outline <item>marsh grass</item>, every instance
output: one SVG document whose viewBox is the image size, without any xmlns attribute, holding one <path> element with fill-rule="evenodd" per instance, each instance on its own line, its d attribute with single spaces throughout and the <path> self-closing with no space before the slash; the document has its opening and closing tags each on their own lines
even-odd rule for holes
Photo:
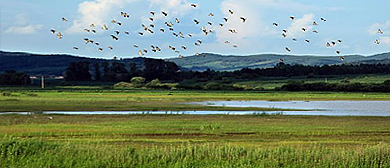
<svg viewBox="0 0 390 168">
<path fill-rule="evenodd" d="M 324 92 L 248 92 L 226 91 L 184 91 L 178 90 L 174 91 L 162 90 L 75 90 L 77 91 L 67 90 L 62 91 L 52 90 L 36 91 L 32 90 L 28 91 L 23 90 L 19 91 L 14 90 L 1 92 L 7 96 L 0 95 L 0 112 L 37 111 L 198 111 L 202 110 L 223 111 L 288 111 L 292 109 L 260 108 L 250 107 L 241 108 L 237 107 L 226 107 L 206 106 L 183 104 L 188 102 L 211 101 L 258 100 L 283 101 L 296 100 L 302 100 L 306 101 L 317 100 L 390 100 L 390 94 L 382 93 L 346 93 Z"/>
<path fill-rule="evenodd" d="M 83 147 L 70 144 L 59 144 L 51 142 L 43 142 L 36 140 L 13 140 L 0 143 L 1 154 L 0 155 L 0 167 L 363 167 L 390 167 L 390 161 L 389 146 L 385 145 L 380 145 L 369 147 L 360 147 L 353 150 L 349 149 L 343 150 L 326 148 L 320 145 L 316 145 L 306 148 L 293 148 L 289 147 L 267 148 L 255 148 L 226 145 L 208 144 L 204 145 L 190 144 L 184 144 L 177 146 L 173 146 L 159 147 L 155 146 L 139 149 L 129 146 L 118 149 L 107 146 L 98 148 L 93 146 Z"/>
</svg>

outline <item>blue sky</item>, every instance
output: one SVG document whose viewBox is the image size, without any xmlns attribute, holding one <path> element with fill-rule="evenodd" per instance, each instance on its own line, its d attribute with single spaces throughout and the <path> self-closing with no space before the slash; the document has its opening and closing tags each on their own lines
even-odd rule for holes
<svg viewBox="0 0 390 168">
<path fill-rule="evenodd" d="M 270 53 L 300 55 L 337 55 L 335 51 L 340 51 L 342 55 L 358 54 L 369 55 L 390 51 L 390 23 L 389 0 L 377 0 L 373 1 L 361 0 L 330 0 L 324 1 L 302 0 L 176 0 L 60 0 L 53 1 L 42 0 L 0 0 L 0 49 L 7 51 L 20 51 L 38 53 L 48 53 L 52 54 L 61 53 L 101 58 L 111 58 L 115 56 L 123 58 L 130 58 L 139 56 L 139 50 L 147 49 L 149 53 L 144 53 L 146 57 L 157 58 L 177 57 L 179 55 L 187 56 L 206 52 L 227 55 L 246 55 Z M 182 32 L 185 38 L 174 37 L 164 22 L 172 22 L 175 33 Z M 147 33 L 143 36 L 137 34 L 144 31 L 141 24 L 147 25 L 155 34 Z M 55 34 L 50 33 L 50 28 L 63 33 L 63 38 L 59 40 Z M 110 36 L 116 30 L 120 31 L 118 42 L 113 40 Z M 99 46 L 90 43 L 85 45 L 84 37 L 98 42 Z M 339 40 L 343 42 L 327 48 L 326 43 Z M 202 33 L 202 27 L 215 32 L 206 36 Z M 161 52 L 151 52 L 151 45 L 161 47 Z M 150 11 L 155 11 L 154 22 L 149 21 Z M 124 18 L 120 16 L 121 11 L 130 14 L 130 18 Z M 84 28 L 97 30 L 96 34 L 85 32 Z M 111 23 L 111 20 L 121 21 L 122 26 Z M 193 45 L 198 39 L 203 43 L 199 46 Z M 110 30 L 106 31 L 101 29 L 105 23 Z M 286 38 L 282 37 L 283 29 L 287 30 Z M 248 18 L 245 23 L 241 22 L 240 17 Z M 169 12 L 167 17 L 162 15 L 161 11 Z M 200 25 L 195 25 L 194 19 L 200 20 Z M 230 33 L 229 29 L 236 29 L 236 34 Z M 175 47 L 177 52 L 172 51 L 169 46 Z M 159 28 L 165 28 L 165 33 L 160 32 Z M 228 22 L 223 21 L 224 16 L 229 18 Z M 196 8 L 190 7 L 192 3 L 197 4 Z M 193 38 L 187 37 L 188 33 L 193 34 Z M 175 23 L 175 18 L 179 19 L 181 23 Z M 90 27 L 91 23 L 96 25 L 95 29 Z M 224 27 L 219 27 L 218 23 L 224 23 Z M 272 26 L 274 22 L 278 23 L 278 27 Z M 97 51 L 99 47 L 103 48 L 103 52 Z M 295 16 L 294 20 L 290 20 L 289 16 Z M 62 17 L 67 18 L 67 22 L 62 21 Z M 320 21 L 321 17 L 325 18 L 326 22 Z M 383 34 L 377 33 L 378 29 L 382 30 Z M 228 12 L 229 8 L 233 11 L 233 15 Z M 214 17 L 207 16 L 211 11 Z M 113 50 L 108 49 L 107 46 L 113 46 Z M 292 52 L 285 51 L 287 46 Z M 206 22 L 213 22 L 212 27 Z M 302 28 L 309 29 L 303 33 Z M 379 45 L 373 42 L 378 39 Z M 183 44 L 188 50 L 182 49 Z M 314 20 L 319 25 L 313 25 Z M 148 25 L 155 25 L 154 29 Z M 312 33 L 315 29 L 319 33 Z M 130 32 L 128 36 L 124 31 Z M 80 48 L 75 51 L 73 47 Z M 139 49 L 132 46 L 138 45 Z M 304 42 L 309 39 L 310 43 Z"/>
</svg>

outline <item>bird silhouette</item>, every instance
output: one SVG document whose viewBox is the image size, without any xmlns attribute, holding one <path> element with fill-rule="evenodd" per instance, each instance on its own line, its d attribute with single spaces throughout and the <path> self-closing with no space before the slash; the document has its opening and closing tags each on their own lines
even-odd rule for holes
<svg viewBox="0 0 390 168">
<path fill-rule="evenodd" d="M 164 11 L 162 11 L 162 13 L 166 18 L 168 15 L 168 13 Z"/>
<path fill-rule="evenodd" d="M 240 18 L 243 22 L 244 24 L 247 20 L 247 18 L 241 17 Z"/>
</svg>

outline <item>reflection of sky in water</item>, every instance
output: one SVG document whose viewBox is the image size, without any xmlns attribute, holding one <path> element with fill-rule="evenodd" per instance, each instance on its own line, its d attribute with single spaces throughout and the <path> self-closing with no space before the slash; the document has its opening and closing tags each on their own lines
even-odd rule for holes
<svg viewBox="0 0 390 168">
<path fill-rule="evenodd" d="M 210 106 L 244 107 L 258 107 L 269 108 L 292 109 L 299 109 L 314 110 L 312 111 L 276 111 L 272 112 L 254 111 L 96 111 L 92 112 L 84 111 L 66 112 L 60 111 L 42 112 L 38 112 L 38 114 L 59 114 L 78 115 L 82 114 L 91 115 L 96 115 L 111 114 L 115 115 L 136 114 L 172 114 L 176 115 L 185 114 L 206 115 L 211 114 L 218 114 L 241 115 L 260 114 L 264 113 L 271 114 L 294 115 L 312 115 L 335 116 L 390 116 L 390 101 L 299 101 L 281 102 L 259 101 L 209 101 L 205 102 L 201 102 L 189 103 L 192 104 L 196 104 Z M 34 114 L 30 112 L 21 112 L 19 113 L 0 113 L 1 114 L 19 114 L 23 115 Z"/>
</svg>

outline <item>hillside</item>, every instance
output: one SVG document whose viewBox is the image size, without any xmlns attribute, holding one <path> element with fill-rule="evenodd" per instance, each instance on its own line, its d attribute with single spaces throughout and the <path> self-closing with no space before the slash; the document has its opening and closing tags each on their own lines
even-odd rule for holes
<svg viewBox="0 0 390 168">
<path fill-rule="evenodd" d="M 327 64 L 339 64 L 343 63 L 338 56 L 298 56 L 284 55 L 268 54 L 245 56 L 226 56 L 206 53 L 204 58 L 203 56 L 193 56 L 185 57 L 182 59 L 174 58 L 165 60 L 174 62 L 184 69 L 200 71 L 208 70 L 208 68 L 219 71 L 227 71 L 238 70 L 244 68 L 263 68 L 272 67 L 279 63 L 279 59 L 283 58 L 286 64 L 322 65 Z M 143 68 L 143 61 L 147 58 L 138 58 L 118 60 L 107 59 L 99 59 L 57 54 L 58 55 L 45 55 L 25 53 L 15 52 L 6 52 L 0 51 L 0 72 L 3 72 L 7 70 L 14 70 L 24 72 L 32 75 L 36 74 L 59 75 L 61 76 L 71 62 L 82 61 L 87 61 L 91 63 L 91 70 L 94 63 L 101 63 L 105 61 L 111 62 L 116 61 L 123 63 L 127 66 L 132 62 L 136 63 L 139 68 Z M 384 53 L 371 56 L 363 56 L 357 55 L 345 56 L 345 63 L 357 64 L 362 63 L 375 64 L 379 63 L 390 64 L 390 53 Z"/>
<path fill-rule="evenodd" d="M 14 52 L 6 52 L 0 51 L 0 72 L 8 70 L 14 70 L 23 72 L 27 73 L 31 75 L 39 74 L 54 75 L 62 75 L 63 73 L 71 62 L 86 61 L 90 62 L 91 67 L 89 68 L 92 69 L 92 64 L 97 63 L 101 64 L 101 63 L 106 61 L 111 62 L 116 60 L 110 60 L 90 58 L 80 57 L 68 55 L 43 55 L 26 53 Z M 136 58 L 132 59 L 117 60 L 126 65 L 130 65 L 132 62 L 136 63 L 138 67 L 143 67 L 143 58 Z"/>
<path fill-rule="evenodd" d="M 279 63 L 279 59 L 282 58 L 284 59 L 286 64 L 293 64 L 314 65 L 337 64 L 343 63 L 338 56 L 298 56 L 284 55 L 268 54 L 245 56 L 226 56 L 214 54 L 205 54 L 205 57 L 199 56 L 192 56 L 181 59 L 176 58 L 172 59 L 167 59 L 174 62 L 178 65 L 187 69 L 194 70 L 204 71 L 208 68 L 215 70 L 222 71 L 229 71 L 236 70 L 244 68 L 263 68 L 272 67 Z M 345 63 L 350 63 L 355 64 L 362 63 L 389 63 L 390 53 L 381 54 L 370 56 L 365 56 L 355 55 L 345 56 Z"/>
</svg>

